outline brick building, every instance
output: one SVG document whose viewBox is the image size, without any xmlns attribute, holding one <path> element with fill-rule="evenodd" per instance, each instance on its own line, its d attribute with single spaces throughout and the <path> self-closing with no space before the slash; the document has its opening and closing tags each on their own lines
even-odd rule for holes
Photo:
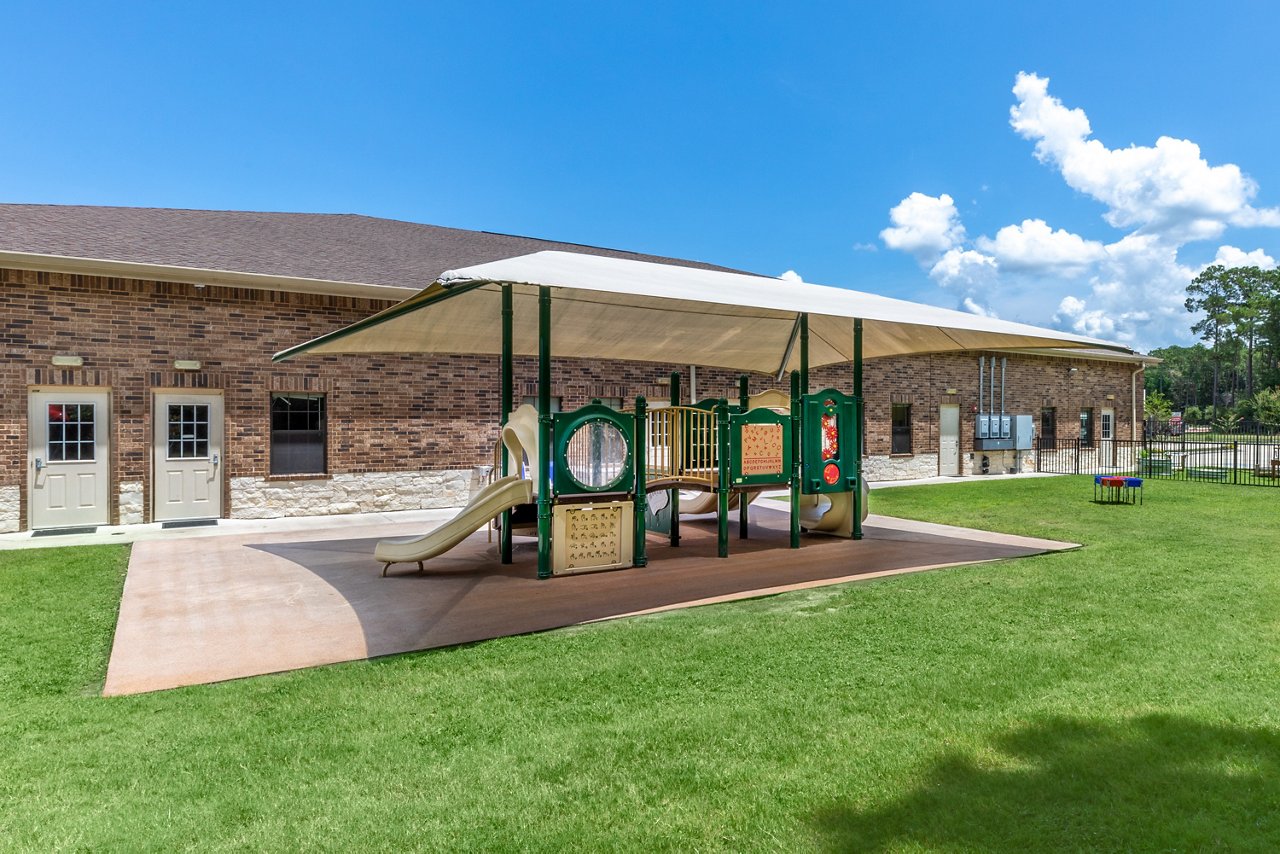
<svg viewBox="0 0 1280 854">
<path fill-rule="evenodd" d="M 517 237 L 350 216 L 0 204 L 0 531 L 220 517 L 260 517 L 452 506 L 466 500 L 475 467 L 491 460 L 499 408 L 496 358 L 480 356 L 320 357 L 272 365 L 272 353 L 361 319 L 410 295 L 448 269 L 551 249 L 717 269 L 711 265 Z M 871 480 L 982 471 L 982 454 L 973 452 L 979 352 L 870 359 L 865 376 L 867 474 Z M 1133 431 L 1146 358 L 1105 352 L 1021 351 L 1008 354 L 1005 400 L 1009 412 L 1032 414 L 1062 440 L 1098 423 L 1122 439 Z M 737 376 L 716 368 L 559 359 L 552 393 L 566 409 L 600 398 L 612 403 L 641 394 L 662 400 L 673 370 L 702 397 L 731 394 Z M 849 366 L 815 369 L 812 385 L 851 386 Z M 534 361 L 518 359 L 517 396 L 534 395 Z M 1011 454 L 986 460 L 987 471 L 1029 466 Z M 752 389 L 778 386 L 773 376 L 752 376 Z"/>
</svg>

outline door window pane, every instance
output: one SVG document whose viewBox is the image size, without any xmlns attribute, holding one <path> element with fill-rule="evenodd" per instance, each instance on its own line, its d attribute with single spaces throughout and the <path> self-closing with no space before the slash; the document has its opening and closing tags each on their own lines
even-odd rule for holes
<svg viewBox="0 0 1280 854">
<path fill-rule="evenodd" d="M 911 404 L 895 403 L 891 405 L 891 454 L 912 454 L 911 413 Z"/>
<path fill-rule="evenodd" d="M 272 475 L 305 474 L 321 474 L 326 472 L 326 414 L 325 397 L 321 395 L 273 394 L 271 401 L 271 441 L 270 470 Z"/>
<path fill-rule="evenodd" d="M 93 462 L 96 457 L 96 448 L 94 424 L 95 404 L 50 403 L 47 408 L 47 459 L 51 462 Z"/>
<path fill-rule="evenodd" d="M 1046 407 L 1041 409 L 1040 426 L 1040 443 L 1039 447 L 1051 449 L 1056 447 L 1056 408 L 1050 407 Z"/>
<path fill-rule="evenodd" d="M 1094 431 L 1093 408 L 1083 408 L 1080 413 L 1080 442 L 1083 447 L 1092 447 L 1094 439 Z"/>
<path fill-rule="evenodd" d="M 209 455 L 208 433 L 210 407 L 206 404 L 170 404 L 167 408 L 167 420 L 168 440 L 167 457 L 172 460 L 181 459 L 207 459 Z"/>
</svg>

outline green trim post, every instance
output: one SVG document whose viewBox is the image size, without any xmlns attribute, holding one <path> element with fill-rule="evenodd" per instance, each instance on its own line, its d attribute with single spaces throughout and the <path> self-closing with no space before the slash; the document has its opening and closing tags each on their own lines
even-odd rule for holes
<svg viewBox="0 0 1280 854">
<path fill-rule="evenodd" d="M 801 426 L 801 407 L 800 376 L 798 371 L 792 371 L 790 375 L 791 385 L 791 402 L 792 436 L 791 450 L 792 466 L 790 484 L 790 548 L 800 548 L 800 491 L 802 472 L 801 450 L 802 445 Z"/>
<path fill-rule="evenodd" d="M 742 490 L 739 494 L 739 539 L 748 539 L 749 524 L 748 495 Z M 741 412 L 746 413 L 749 407 L 749 376 L 743 373 L 739 378 L 739 399 Z"/>
<path fill-rule="evenodd" d="M 635 441 L 635 457 L 634 461 L 635 479 L 634 506 L 634 523 L 635 527 L 633 551 L 633 567 L 643 567 L 647 565 L 646 541 L 647 483 L 646 461 L 648 452 L 646 437 L 646 400 L 642 395 L 635 398 L 635 411 L 636 427 L 634 431 Z"/>
<path fill-rule="evenodd" d="M 801 394 L 809 394 L 809 313 L 802 313 L 800 317 L 800 370 Z"/>
<path fill-rule="evenodd" d="M 718 556 L 722 558 L 728 557 L 728 508 L 729 486 L 729 458 L 730 454 L 728 440 L 729 424 L 727 400 L 721 398 L 716 407 L 716 415 L 718 439 L 717 492 L 717 528 Z"/>
<path fill-rule="evenodd" d="M 863 470 L 862 459 L 865 446 L 863 403 L 863 322 L 861 318 L 855 318 L 853 328 L 853 359 L 856 433 L 857 441 L 855 457 L 855 467 L 856 483 L 853 499 L 853 513 L 852 538 L 856 540 L 862 539 L 862 484 Z"/>
<path fill-rule="evenodd" d="M 507 423 L 513 407 L 513 306 L 512 285 L 502 284 L 502 352 L 500 362 L 501 388 L 501 408 L 499 445 L 501 457 L 500 473 L 503 478 L 510 474 L 510 462 L 509 455 L 501 438 L 501 430 Z M 507 510 L 502 513 L 499 544 L 500 560 L 501 564 L 511 564 L 512 558 L 511 510 Z M 523 461 L 516 461 L 519 466 Z"/>
<path fill-rule="evenodd" d="M 680 490 L 674 487 L 669 491 L 670 495 L 669 505 L 671 514 L 670 527 L 670 545 L 677 548 L 680 543 Z M 679 371 L 672 371 L 670 379 L 670 406 L 675 407 L 680 406 L 681 382 L 681 375 Z M 670 453 L 674 454 L 679 452 L 682 444 L 677 437 L 667 437 L 670 444 Z"/>
<path fill-rule="evenodd" d="M 550 287 L 539 285 L 539 332 L 538 355 L 539 429 L 538 433 L 539 469 L 537 476 L 538 501 L 538 565 L 537 574 L 539 579 L 549 578 L 552 574 L 551 557 L 551 529 L 552 505 L 550 471 L 552 447 L 551 387 L 551 315 L 552 303 Z"/>
</svg>

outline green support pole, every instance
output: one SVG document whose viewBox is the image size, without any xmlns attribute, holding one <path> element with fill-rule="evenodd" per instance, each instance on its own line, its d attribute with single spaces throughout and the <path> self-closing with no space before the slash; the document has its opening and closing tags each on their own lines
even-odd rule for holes
<svg viewBox="0 0 1280 854">
<path fill-rule="evenodd" d="M 669 506 L 671 514 L 670 525 L 670 545 L 678 548 L 680 540 L 680 491 L 677 487 L 670 490 Z M 681 373 L 674 370 L 671 374 L 670 393 L 670 406 L 675 407 L 680 405 L 680 389 Z M 673 455 L 678 453 L 681 446 L 680 437 L 667 437 L 671 444 L 670 451 Z"/>
<path fill-rule="evenodd" d="M 537 474 L 538 548 L 538 579 L 548 578 L 552 575 L 551 554 L 551 530 L 552 504 L 550 474 L 552 447 L 552 416 L 550 411 L 551 391 L 550 385 L 551 365 L 551 314 L 552 304 L 550 288 L 539 285 L 539 342 L 538 347 L 539 429 L 538 439 L 539 457 L 539 470 Z"/>
<path fill-rule="evenodd" d="M 863 387 L 863 320 L 857 317 L 854 321 L 853 336 L 853 357 L 856 433 L 857 441 L 855 457 L 855 467 L 856 483 L 853 499 L 853 515 L 852 538 L 856 540 L 862 539 L 862 461 L 864 444 Z"/>
<path fill-rule="evenodd" d="M 643 567 L 647 565 L 646 542 L 646 515 L 647 509 L 646 470 L 647 453 L 646 432 L 646 399 L 642 396 L 637 396 L 635 403 L 636 428 L 634 432 L 636 445 L 634 467 L 635 475 L 634 522 L 633 567 Z"/>
<path fill-rule="evenodd" d="M 716 408 L 717 430 L 718 435 L 717 462 L 718 556 L 722 558 L 728 557 L 728 507 L 729 483 L 728 412 L 727 400 L 721 399 Z"/>
<path fill-rule="evenodd" d="M 748 497 L 745 492 L 739 492 L 739 539 L 748 539 L 749 522 Z M 740 408 L 743 413 L 748 412 L 749 402 L 749 376 L 744 374 L 739 377 L 739 390 Z"/>
<path fill-rule="evenodd" d="M 501 378 L 501 409 L 500 426 L 505 427 L 513 407 L 513 307 L 512 286 L 505 283 L 502 287 L 502 349 L 500 370 Z M 502 513 L 499 546 L 501 564 L 511 564 L 512 558 L 511 510 Z M 508 476 L 510 462 L 508 453 L 500 438 L 501 467 L 500 472 L 502 477 Z M 523 461 L 516 461 L 519 466 Z"/>
<path fill-rule="evenodd" d="M 800 370 L 801 394 L 809 394 L 809 317 L 807 313 L 802 313 L 800 317 Z"/>
<path fill-rule="evenodd" d="M 800 489 L 802 475 L 800 450 L 802 445 L 800 377 L 798 371 L 792 371 L 790 375 L 791 385 L 791 408 L 792 430 L 790 495 L 790 547 L 794 549 L 800 547 L 800 519 L 799 515 Z"/>
</svg>

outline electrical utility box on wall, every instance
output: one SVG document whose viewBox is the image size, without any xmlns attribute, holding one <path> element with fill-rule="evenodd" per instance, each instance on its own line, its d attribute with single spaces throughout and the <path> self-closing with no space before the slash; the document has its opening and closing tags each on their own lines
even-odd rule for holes
<svg viewBox="0 0 1280 854">
<path fill-rule="evenodd" d="M 1030 415 L 1016 415 L 1014 419 L 1013 431 L 1014 445 L 1015 450 L 1032 450 L 1034 442 L 1034 417 Z"/>
<path fill-rule="evenodd" d="M 986 415 L 987 429 L 985 437 L 982 430 L 984 417 L 978 416 L 978 434 L 975 440 L 975 450 L 984 451 L 1032 449 L 1034 434 L 1034 420 L 1032 415 Z"/>
</svg>

